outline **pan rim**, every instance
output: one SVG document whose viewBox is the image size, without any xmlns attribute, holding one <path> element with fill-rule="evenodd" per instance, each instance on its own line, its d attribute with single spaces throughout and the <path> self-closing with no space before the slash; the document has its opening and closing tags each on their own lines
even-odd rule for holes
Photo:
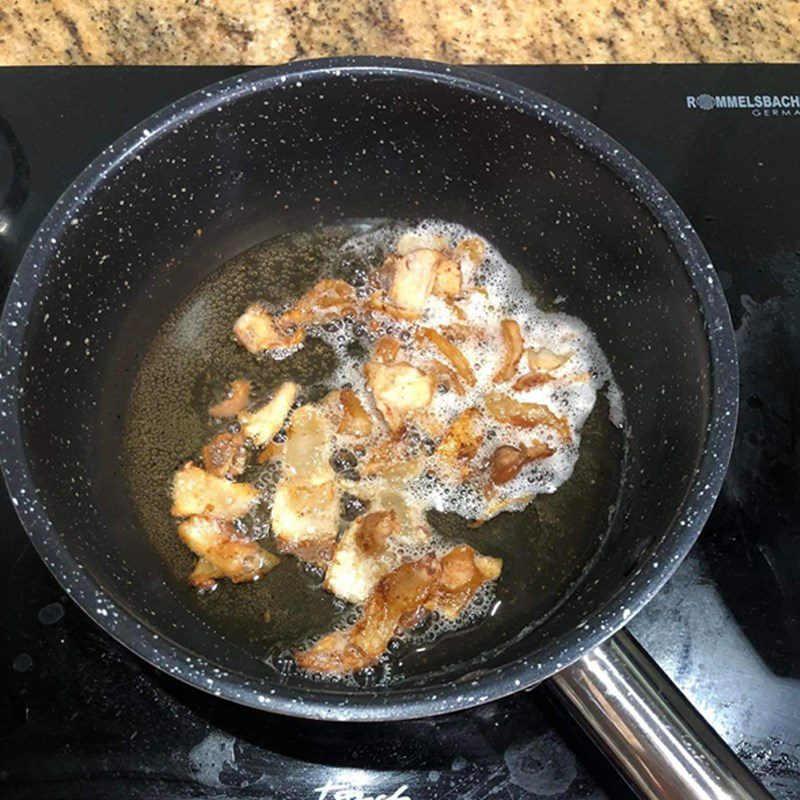
<svg viewBox="0 0 800 800">
<path fill-rule="evenodd" d="M 738 368 L 733 327 L 722 289 L 707 253 L 683 212 L 652 174 L 617 141 L 575 112 L 539 93 L 477 69 L 411 59 L 376 57 L 348 57 L 295 62 L 284 66 L 257 69 L 228 78 L 180 98 L 138 124 L 98 155 L 63 193 L 34 234 L 11 283 L 0 322 L 3 348 L 0 364 L 0 463 L 12 503 L 33 545 L 67 594 L 114 639 L 159 669 L 195 687 L 244 705 L 297 717 L 344 721 L 399 720 L 445 713 L 485 703 L 535 685 L 576 660 L 629 623 L 670 578 L 699 535 L 721 488 L 733 444 L 738 406 Z M 652 555 L 660 565 L 646 585 L 637 584 L 635 573 L 617 593 L 618 605 L 593 616 L 586 624 L 539 651 L 536 659 L 522 658 L 459 683 L 372 692 L 338 691 L 321 684 L 319 689 L 296 689 L 226 671 L 163 637 L 124 610 L 68 552 L 38 497 L 27 464 L 19 413 L 17 383 L 27 319 L 26 292 L 51 257 L 71 208 L 81 206 L 105 178 L 154 138 L 164 136 L 187 121 L 254 92 L 266 91 L 291 79 L 302 80 L 339 72 L 364 78 L 373 75 L 447 81 L 473 93 L 488 94 L 533 115 L 586 148 L 593 157 L 616 174 L 659 223 L 680 258 L 697 298 L 709 346 L 711 391 L 706 444 L 692 480 L 670 526 Z"/>
</svg>

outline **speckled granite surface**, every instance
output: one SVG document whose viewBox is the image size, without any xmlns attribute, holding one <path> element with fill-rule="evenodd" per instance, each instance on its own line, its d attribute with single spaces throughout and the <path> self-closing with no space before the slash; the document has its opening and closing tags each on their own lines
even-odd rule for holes
<svg viewBox="0 0 800 800">
<path fill-rule="evenodd" d="M 800 61 L 800 0 L 471 0 L 173 0 L 1 0 L 0 5 L 0 64 L 267 64 L 299 58 L 352 54 L 404 55 L 463 63 L 774 61 Z"/>
</svg>

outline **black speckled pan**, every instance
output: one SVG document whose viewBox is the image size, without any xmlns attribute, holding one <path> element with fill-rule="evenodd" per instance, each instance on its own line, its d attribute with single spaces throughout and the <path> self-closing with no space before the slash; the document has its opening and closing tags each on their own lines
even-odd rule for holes
<svg viewBox="0 0 800 800">
<path fill-rule="evenodd" d="M 209 692 L 247 705 L 299 716 L 351 720 L 379 720 L 436 714 L 492 700 L 549 677 L 619 630 L 665 583 L 696 539 L 710 511 L 725 472 L 736 417 L 737 371 L 732 329 L 723 295 L 706 253 L 681 211 L 651 175 L 616 142 L 577 115 L 542 96 L 477 72 L 412 61 L 377 59 L 303 63 L 231 79 L 184 98 L 140 124 L 98 157 L 63 195 L 38 231 L 16 275 L 2 318 L 2 400 L 0 406 L 0 457 L 13 502 L 35 546 L 65 590 L 109 633 L 158 668 Z M 242 647 L 214 631 L 166 577 L 131 512 L 120 472 L 120 428 L 138 359 L 167 315 L 210 272 L 239 252 L 277 233 L 343 219 L 435 216 L 465 224 L 491 239 L 514 265 L 535 270 L 537 285 L 591 325 L 609 358 L 625 398 L 629 430 L 626 465 L 604 546 L 569 599 L 524 635 L 512 637 L 386 688 L 368 691 L 280 676 Z"/>
</svg>

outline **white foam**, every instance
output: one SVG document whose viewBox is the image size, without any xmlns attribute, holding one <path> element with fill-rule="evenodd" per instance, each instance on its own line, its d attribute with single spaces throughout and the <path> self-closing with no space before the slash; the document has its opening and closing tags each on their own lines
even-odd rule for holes
<svg viewBox="0 0 800 800">
<path fill-rule="evenodd" d="M 440 246 L 443 241 L 450 250 L 465 239 L 481 239 L 486 250 L 482 262 L 476 266 L 465 256 L 460 259 L 466 286 L 485 286 L 486 293 L 472 292 L 460 303 L 470 327 L 484 331 L 485 341 L 458 344 L 475 372 L 476 382 L 460 396 L 453 392 L 437 393 L 428 411 L 447 428 L 457 414 L 472 407 L 484 409 L 486 393 L 505 390 L 518 401 L 543 404 L 569 423 L 573 440 L 566 444 L 556 433 L 540 426 L 533 431 L 502 425 L 483 415 L 482 428 L 484 438 L 473 464 L 485 464 L 499 444 L 518 446 L 539 438 L 555 449 L 553 456 L 528 464 L 515 478 L 497 488 L 494 504 L 520 497 L 527 498 L 502 510 L 521 510 L 538 494 L 555 492 L 572 475 L 580 450 L 580 430 L 594 407 L 598 391 L 606 386 L 612 423 L 622 427 L 624 418 L 621 394 L 614 381 L 609 364 L 591 330 L 581 320 L 563 313 L 544 312 L 523 282 L 521 274 L 489 242 L 461 225 L 430 219 L 413 226 L 385 225 L 353 236 L 341 246 L 342 258 L 354 263 L 371 263 L 376 269 L 384 256 L 399 249 L 405 252 L 420 246 Z M 523 392 L 507 390 L 512 381 L 498 388 L 493 382 L 505 350 L 500 330 L 501 320 L 513 318 L 519 323 L 526 347 L 546 348 L 557 354 L 571 353 L 569 360 L 555 371 L 557 379 Z M 467 483 L 443 475 L 440 469 L 437 475 L 425 474 L 405 487 L 410 500 L 421 509 L 455 513 L 467 519 L 486 518 L 494 513 L 484 494 L 485 476 Z M 326 382 L 331 390 L 351 386 L 376 415 L 363 373 L 375 337 L 364 338 L 364 356 L 355 358 L 348 348 L 356 337 L 353 330 L 343 323 L 314 331 L 336 354 L 336 366 Z M 419 324 L 437 329 L 460 321 L 450 305 L 436 297 L 431 297 Z M 445 361 L 435 347 L 415 344 L 413 361 L 422 363 L 429 358 Z M 409 326 L 386 318 L 383 333 L 398 336 Z M 518 377 L 528 371 L 523 357 L 518 368 Z"/>
<path fill-rule="evenodd" d="M 474 463 L 484 463 L 499 444 L 519 445 L 537 437 L 556 449 L 554 456 L 528 465 L 514 479 L 498 488 L 497 501 L 554 492 L 571 476 L 580 452 L 580 430 L 594 407 L 598 390 L 606 386 L 613 424 L 621 427 L 624 418 L 621 394 L 614 381 L 609 364 L 591 330 L 580 320 L 567 314 L 543 312 L 537 305 L 535 298 L 524 285 L 520 272 L 507 262 L 492 244 L 465 227 L 438 220 L 427 220 L 413 227 L 387 226 L 351 237 L 341 248 L 348 256 L 366 258 L 368 254 L 394 252 L 399 239 L 404 251 L 443 240 L 450 249 L 466 238 L 480 238 L 485 247 L 485 258 L 477 268 L 464 258 L 461 262 L 467 285 L 485 286 L 488 296 L 474 291 L 461 304 L 470 325 L 486 332 L 485 344 L 460 346 L 476 375 L 475 387 L 467 387 L 463 397 L 451 392 L 436 395 L 429 410 L 446 425 L 460 412 L 474 406 L 484 408 L 484 395 L 499 388 L 492 383 L 505 352 L 499 322 L 512 317 L 520 324 L 526 347 L 546 348 L 556 353 L 572 352 L 571 358 L 555 372 L 559 379 L 522 392 L 512 392 L 518 401 L 544 404 L 569 423 L 574 440 L 566 444 L 553 433 L 539 427 L 534 433 L 491 422 L 483 424 L 486 435 Z M 455 513 L 470 519 L 490 515 L 481 480 L 462 485 L 453 481 L 423 477 L 408 486 L 408 494 L 421 508 Z M 331 380 L 332 387 L 347 381 L 363 398 L 368 398 L 363 373 L 364 361 L 355 361 L 328 339 L 339 357 L 339 365 Z M 434 328 L 458 322 L 451 306 L 433 296 L 420 324 Z M 518 369 L 518 376 L 528 371 L 523 358 Z M 429 356 L 444 360 L 431 345 Z M 588 373 L 590 380 L 570 380 Z M 387 321 L 387 333 L 392 333 L 392 322 Z M 519 503 L 510 508 L 519 509 L 528 503 Z"/>
</svg>

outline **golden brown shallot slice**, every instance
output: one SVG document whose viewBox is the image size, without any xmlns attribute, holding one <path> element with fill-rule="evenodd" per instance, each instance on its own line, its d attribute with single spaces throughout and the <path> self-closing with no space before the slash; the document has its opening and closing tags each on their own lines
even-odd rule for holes
<svg viewBox="0 0 800 800">
<path fill-rule="evenodd" d="M 252 439 L 257 446 L 262 447 L 269 443 L 282 427 L 296 398 L 299 387 L 294 383 L 287 381 L 280 385 L 271 399 L 252 412 L 241 412 L 238 416 L 244 435 Z"/>
<path fill-rule="evenodd" d="M 516 373 L 517 367 L 523 353 L 524 343 L 519 324 L 515 320 L 505 319 L 500 322 L 500 330 L 505 348 L 503 362 L 494 377 L 494 383 L 503 383 L 512 379 Z"/>
<path fill-rule="evenodd" d="M 431 553 L 416 561 L 406 562 L 380 578 L 366 604 L 361 617 L 351 628 L 326 635 L 310 648 L 294 653 L 300 668 L 319 673 L 350 673 L 374 665 L 386 650 L 392 638 L 418 623 L 429 612 L 434 611 L 454 620 L 467 607 L 481 585 L 498 578 L 502 567 L 501 559 L 482 557 L 466 544 L 453 549 L 439 559 Z"/>
<path fill-rule="evenodd" d="M 431 294 L 436 276 L 436 267 L 441 254 L 434 250 L 423 248 L 411 252 L 405 256 L 390 256 L 386 259 L 383 269 L 390 278 L 390 284 L 387 294 L 387 299 L 390 304 L 404 311 L 417 315 L 423 310 Z"/>
<path fill-rule="evenodd" d="M 365 602 L 379 579 L 403 562 L 401 547 L 416 544 L 424 544 L 428 538 L 424 528 L 407 531 L 402 529 L 394 510 L 376 510 L 361 516 L 347 528 L 336 545 L 333 557 L 328 566 L 324 586 L 328 591 L 349 602 L 357 604 Z"/>
<path fill-rule="evenodd" d="M 470 471 L 470 462 L 474 459 L 483 440 L 484 436 L 480 423 L 482 413 L 476 408 L 470 408 L 461 412 L 453 421 L 449 429 L 435 451 L 435 456 L 451 469 L 457 471 L 462 480 Z"/>
<path fill-rule="evenodd" d="M 222 400 L 209 408 L 209 414 L 213 417 L 220 419 L 236 417 L 238 413 L 244 409 L 249 403 L 249 398 L 252 386 L 251 381 L 246 379 L 237 379 L 231 382 L 230 389 L 226 397 Z"/>
<path fill-rule="evenodd" d="M 342 389 L 339 395 L 339 400 L 343 412 L 342 417 L 337 429 L 337 433 L 361 438 L 370 436 L 373 429 L 373 422 L 357 394 L 351 389 Z"/>
<path fill-rule="evenodd" d="M 302 343 L 305 337 L 305 332 L 301 327 L 292 332 L 286 332 L 277 325 L 268 311 L 262 305 L 252 303 L 236 321 L 233 329 L 234 335 L 238 342 L 250 352 L 255 353 L 269 350 L 289 348 Z"/>
<path fill-rule="evenodd" d="M 222 572 L 215 567 L 211 562 L 201 557 L 197 561 L 193 570 L 189 576 L 188 581 L 190 585 L 197 589 L 207 591 L 216 587 L 217 583 L 217 579 L 223 577 Z"/>
<path fill-rule="evenodd" d="M 432 402 L 435 385 L 433 378 L 407 362 L 401 361 L 389 364 L 375 364 L 369 370 L 368 384 L 376 406 L 392 432 L 397 433 L 403 430 L 408 418 L 417 411 L 425 408 Z"/>
<path fill-rule="evenodd" d="M 435 265 L 435 276 L 432 290 L 433 294 L 446 300 L 451 301 L 461 296 L 463 285 L 461 266 L 458 261 L 440 253 Z"/>
<path fill-rule="evenodd" d="M 172 489 L 173 504 L 171 510 L 172 516 L 185 517 L 197 515 L 209 515 L 224 520 L 235 520 L 246 514 L 258 499 L 258 492 L 254 486 L 243 482 L 237 483 L 214 475 L 196 466 L 190 461 L 175 473 Z"/>
<path fill-rule="evenodd" d="M 417 561 L 406 563 L 380 578 L 366 604 L 361 617 L 351 629 L 329 633 L 308 649 L 294 653 L 300 668 L 319 673 L 350 673 L 374 665 L 386 649 L 391 639 L 411 623 L 415 622 L 431 595 L 431 591 L 441 571 L 438 561 L 432 553 Z"/>
<path fill-rule="evenodd" d="M 548 373 L 540 371 L 532 371 L 519 377 L 512 386 L 513 391 L 523 392 L 545 384 L 553 380 L 553 376 Z"/>
<path fill-rule="evenodd" d="M 421 340 L 426 340 L 435 346 L 439 351 L 453 366 L 460 377 L 470 386 L 474 386 L 476 382 L 474 373 L 468 361 L 459 348 L 437 331 L 431 328 L 424 327 L 419 329 L 417 336 Z"/>
<path fill-rule="evenodd" d="M 424 365 L 427 372 L 435 377 L 439 386 L 444 388 L 447 391 L 453 391 L 460 396 L 464 396 L 465 390 L 457 373 L 452 369 L 436 359 L 431 359 Z"/>
<path fill-rule="evenodd" d="M 501 485 L 513 479 L 522 469 L 526 465 L 532 461 L 546 458 L 554 454 L 555 450 L 545 443 L 535 439 L 531 445 L 524 445 L 520 448 L 508 445 L 502 445 L 495 450 L 490 461 L 490 480 L 496 485 Z"/>
<path fill-rule="evenodd" d="M 280 327 L 312 325 L 321 324 L 339 319 L 345 316 L 357 314 L 359 309 L 355 289 L 344 281 L 337 279 L 323 279 L 301 297 L 293 307 L 279 318 Z"/>
<path fill-rule="evenodd" d="M 276 488 L 271 510 L 271 524 L 280 550 L 292 553 L 305 560 L 320 564 L 330 559 L 336 539 L 340 514 L 338 489 L 334 482 L 334 473 L 330 465 L 331 449 L 331 436 L 330 423 L 326 415 L 316 406 L 306 405 L 295 410 L 290 418 L 285 448 L 282 478 Z"/>
<path fill-rule="evenodd" d="M 567 362 L 572 357 L 572 353 L 568 352 L 563 354 L 558 354 L 546 348 L 528 348 L 526 352 L 526 357 L 530 371 L 542 371 L 549 372 L 558 368 Z"/>
<path fill-rule="evenodd" d="M 279 563 L 279 558 L 265 550 L 255 542 L 238 539 L 231 523 L 210 517 L 193 516 L 178 525 L 178 534 L 186 546 L 201 559 L 202 567 L 198 564 L 189 579 L 194 585 L 198 585 L 203 581 L 207 582 L 215 577 L 226 577 L 236 583 L 253 581 L 270 570 Z"/>
<path fill-rule="evenodd" d="M 496 580 L 500 575 L 502 568 L 502 559 L 481 555 L 468 545 L 461 545 L 452 549 L 439 559 L 441 571 L 431 597 L 426 604 L 426 610 L 435 611 L 451 620 L 456 619 L 467 607 L 480 587 L 490 581 Z"/>
<path fill-rule="evenodd" d="M 226 478 L 232 478 L 241 475 L 247 464 L 247 451 L 244 437 L 242 433 L 223 433 L 219 434 L 203 447 L 201 454 L 204 468 L 213 475 Z"/>
<path fill-rule="evenodd" d="M 532 428 L 540 426 L 548 427 L 556 431 L 563 440 L 571 440 L 571 432 L 568 421 L 564 418 L 556 416 L 547 406 L 542 404 L 521 402 L 498 392 L 491 392 L 485 396 L 485 403 L 487 411 L 493 418 L 499 422 L 523 428 Z"/>
<path fill-rule="evenodd" d="M 485 256 L 486 246 L 484 242 L 477 238 L 468 238 L 461 241 L 453 250 L 453 256 L 460 260 L 466 260 L 474 268 L 480 265 Z"/>
<path fill-rule="evenodd" d="M 261 449 L 256 458 L 257 463 L 262 464 L 282 458 L 285 450 L 285 444 L 272 441 Z"/>
</svg>

